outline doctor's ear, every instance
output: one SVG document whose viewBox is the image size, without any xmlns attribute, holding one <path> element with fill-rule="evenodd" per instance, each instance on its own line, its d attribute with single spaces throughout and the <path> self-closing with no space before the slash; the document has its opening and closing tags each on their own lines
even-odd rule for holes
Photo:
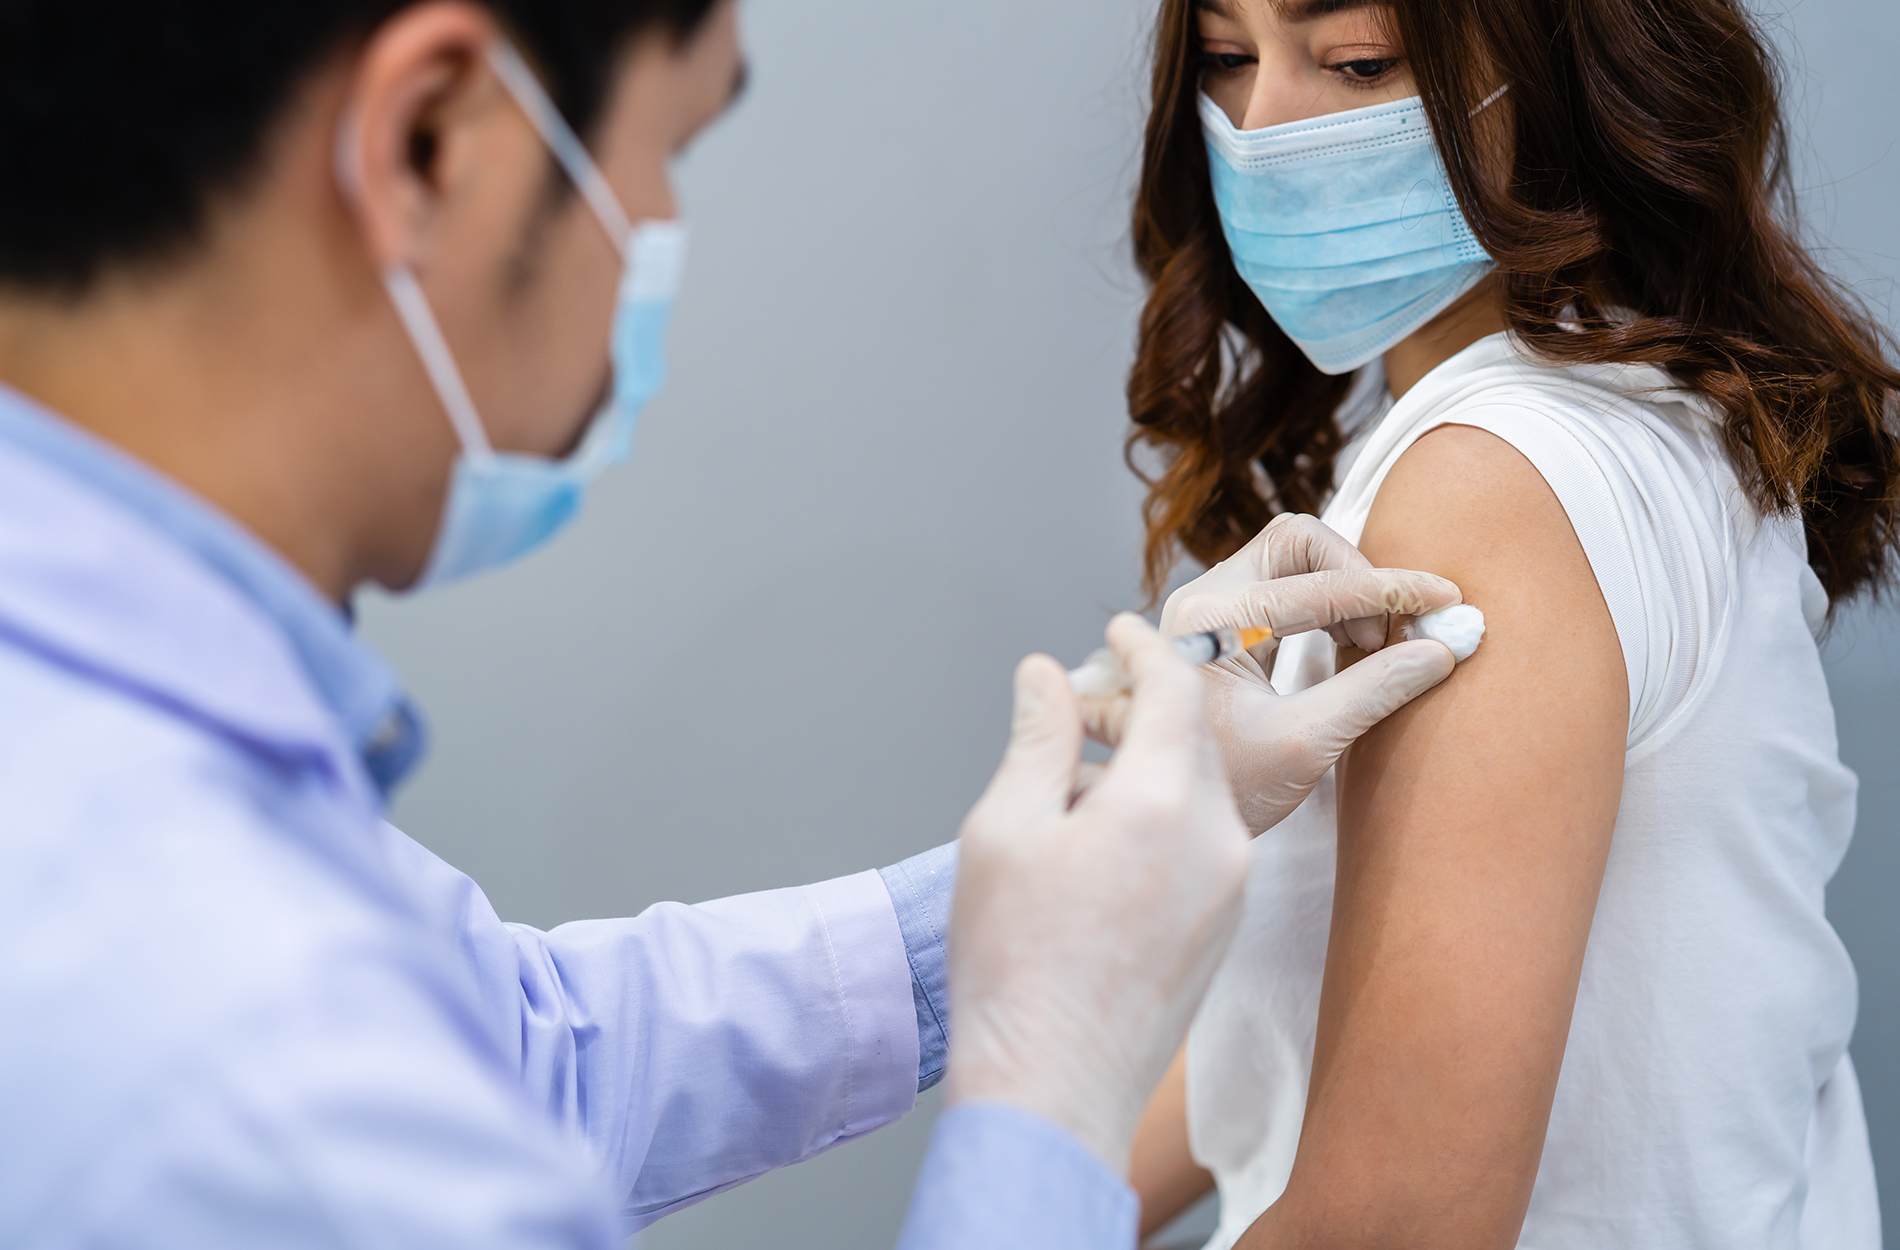
<svg viewBox="0 0 1900 1250">
<path fill-rule="evenodd" d="M 337 175 L 343 196 L 361 225 L 372 260 L 379 268 L 399 261 L 421 268 L 463 228 L 493 228 L 498 191 L 507 200 L 537 193 L 548 173 L 545 149 L 488 66 L 485 51 L 502 34 L 488 10 L 461 0 L 437 0 L 405 8 L 376 28 L 363 43 L 347 93 L 337 140 Z M 533 188 L 508 196 L 510 168 Z"/>
</svg>

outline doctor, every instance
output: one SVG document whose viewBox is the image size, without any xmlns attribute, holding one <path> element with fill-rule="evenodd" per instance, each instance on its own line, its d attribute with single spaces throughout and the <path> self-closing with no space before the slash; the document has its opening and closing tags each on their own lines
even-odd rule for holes
<svg viewBox="0 0 1900 1250">
<path fill-rule="evenodd" d="M 1249 836 L 1285 813 L 1356 734 L 1451 671 L 1437 643 L 1395 645 L 1306 696 L 1221 711 L 1210 734 L 1199 680 L 1138 617 L 1117 618 L 1108 637 L 1135 679 L 1131 698 L 1081 710 L 1052 660 L 1023 662 L 1008 754 L 953 850 L 818 885 L 539 931 L 500 922 L 477 886 L 381 820 L 386 798 L 421 753 L 421 724 L 390 672 L 353 636 L 345 607 L 358 585 L 429 586 L 521 556 L 568 519 L 593 473 L 625 454 L 632 420 L 660 380 L 661 334 L 682 261 L 667 163 L 735 94 L 742 68 L 733 0 L 13 0 L 0 15 L 0 1161 L 0 1245 L 45 1246 L 604 1247 L 673 1210 L 890 1122 L 948 1067 L 952 1087 L 905 1233 L 911 1247 L 1132 1246 L 1136 1211 L 1121 1174 L 1138 1112 L 1182 1033 L 1236 920 Z M 1335 628 L 1376 647 L 1385 614 L 1445 607 L 1457 590 L 1427 575 L 1375 571 L 1311 522 L 1272 527 L 1179 616 Z M 1105 771 L 1078 765 L 1084 716 L 1121 749 Z M 1250 796 L 1250 831 L 1237 815 L 1221 748 Z"/>
</svg>

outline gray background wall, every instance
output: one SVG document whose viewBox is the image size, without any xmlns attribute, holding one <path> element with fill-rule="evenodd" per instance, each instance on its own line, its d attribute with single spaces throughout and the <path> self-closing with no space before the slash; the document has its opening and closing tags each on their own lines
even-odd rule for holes
<svg viewBox="0 0 1900 1250">
<path fill-rule="evenodd" d="M 742 107 L 687 159 L 681 177 L 695 248 L 673 344 L 674 380 L 644 422 L 634 463 L 607 481 L 576 530 L 523 567 L 413 603 L 365 602 L 364 629 L 401 667 L 434 719 L 435 757 L 397 805 L 398 822 L 482 882 L 506 917 L 542 924 L 855 872 L 948 840 L 993 766 L 1005 730 L 1009 668 L 1030 649 L 1077 658 L 1095 645 L 1107 613 L 1135 602 L 1138 490 L 1118 460 L 1125 420 L 1120 394 L 1140 293 L 1125 257 L 1125 210 L 1140 116 L 1148 0 L 746 0 L 754 84 Z M 1767 17 L 1788 52 L 1801 178 L 1814 227 L 1841 272 L 1885 311 L 1900 272 L 1899 9 L 1888 0 L 1809 0 Z M 1858 1056 L 1893 1225 L 1900 1228 L 1900 918 L 1888 899 L 1900 879 L 1900 636 L 1890 617 L 1854 613 L 1829 647 L 1846 756 L 1864 778 L 1860 835 L 1829 901 L 1864 979 Z M 937 1101 L 926 1095 L 919 1113 L 893 1129 L 711 1201 L 657 1226 L 644 1241 L 656 1250 L 753 1245 L 853 1248 L 890 1245 Z"/>
</svg>

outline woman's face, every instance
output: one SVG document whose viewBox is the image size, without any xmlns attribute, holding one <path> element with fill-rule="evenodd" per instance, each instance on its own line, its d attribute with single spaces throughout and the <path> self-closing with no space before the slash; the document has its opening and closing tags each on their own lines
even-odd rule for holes
<svg viewBox="0 0 1900 1250">
<path fill-rule="evenodd" d="M 1201 88 L 1241 130 L 1251 130 L 1405 98 L 1418 94 L 1401 48 L 1390 33 L 1390 9 L 1366 0 L 1199 0 L 1197 15 Z"/>
</svg>

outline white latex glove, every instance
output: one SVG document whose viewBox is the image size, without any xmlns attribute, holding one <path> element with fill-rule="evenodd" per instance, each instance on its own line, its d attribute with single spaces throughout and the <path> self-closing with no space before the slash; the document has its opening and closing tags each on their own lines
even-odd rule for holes
<svg viewBox="0 0 1900 1250">
<path fill-rule="evenodd" d="M 1202 669 L 1209 685 L 1208 720 L 1223 754 L 1243 820 L 1253 834 L 1264 832 L 1297 807 L 1348 746 L 1372 726 L 1452 673 L 1453 654 L 1440 643 L 1421 639 L 1385 646 L 1389 615 L 1423 615 L 1461 602 L 1456 585 L 1423 572 L 1375 569 L 1353 545 L 1311 516 L 1282 514 L 1240 551 L 1171 595 L 1161 617 L 1161 632 L 1171 637 L 1224 627 L 1272 626 L 1276 637 L 1251 650 Z M 1277 696 L 1268 680 L 1274 650 L 1281 636 L 1324 628 L 1337 643 L 1373 653 L 1322 684 L 1291 696 Z M 1093 735 L 1113 746 L 1125 712 L 1125 699 L 1088 699 L 1083 710 Z"/>
<path fill-rule="evenodd" d="M 1012 1103 L 1067 1128 L 1119 1174 L 1125 1171 L 1139 1115 L 1182 1038 L 1237 924 L 1250 856 L 1220 758 L 1204 719 L 1205 683 L 1143 619 L 1124 614 L 1110 623 L 1107 640 L 1134 680 L 1119 750 L 1086 787 L 1080 767 L 1084 732 L 1065 669 L 1047 656 L 1031 656 L 1017 668 L 1011 741 L 999 770 L 963 825 L 948 955 L 954 1027 L 949 1064 L 948 1098 Z"/>
</svg>

